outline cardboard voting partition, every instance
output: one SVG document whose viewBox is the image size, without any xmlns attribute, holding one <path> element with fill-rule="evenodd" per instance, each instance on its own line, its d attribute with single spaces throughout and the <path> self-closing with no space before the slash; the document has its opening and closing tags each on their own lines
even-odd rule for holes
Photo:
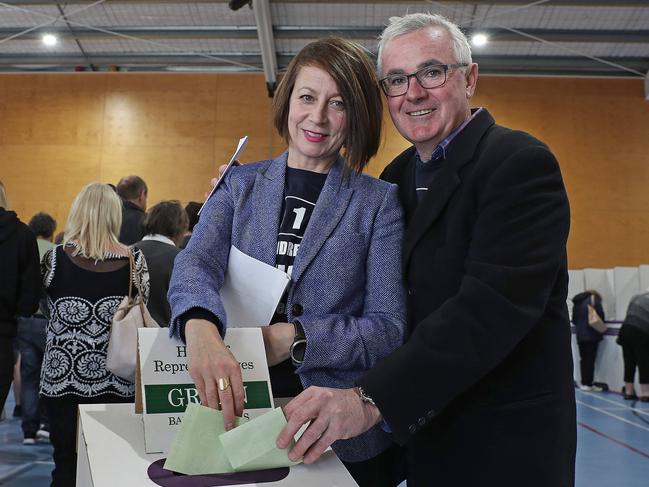
<svg viewBox="0 0 649 487">
<path fill-rule="evenodd" d="M 199 396 L 189 372 L 185 345 L 180 340 L 169 338 L 167 329 L 139 328 L 140 392 L 142 396 L 144 432 L 147 453 L 161 452 L 166 453 L 181 422 L 188 403 L 200 403 Z M 245 392 L 244 417 L 250 419 L 272 410 L 274 406 L 272 396 L 268 369 L 262 335 L 259 328 L 228 329 L 224 341 L 240 363 Z"/>
<path fill-rule="evenodd" d="M 197 475 L 179 475 L 163 469 L 165 455 L 160 453 L 150 454 L 145 452 L 143 427 L 140 415 L 134 413 L 132 404 L 102 404 L 96 405 L 80 405 L 79 412 L 77 485 L 81 487 L 211 487 L 237 485 L 243 487 L 358 487 L 353 479 L 332 451 L 327 452 L 313 465 L 301 464 L 285 468 L 207 476 Z"/>
<path fill-rule="evenodd" d="M 579 293 L 583 292 L 585 288 L 584 270 L 569 270 L 569 280 L 567 300 L 568 309 L 571 317 L 573 308 L 572 298 Z"/>
<path fill-rule="evenodd" d="M 640 292 L 646 292 L 649 288 L 649 265 L 640 265 L 639 268 L 640 290 Z"/>
<path fill-rule="evenodd" d="M 602 295 L 602 304 L 605 314 L 605 318 L 608 320 L 614 319 L 616 315 L 616 294 L 614 273 L 614 269 L 594 269 L 588 268 L 584 270 L 585 288 L 597 290 Z"/>
<path fill-rule="evenodd" d="M 631 298 L 640 293 L 640 286 L 639 271 L 638 267 L 614 267 L 615 284 L 616 316 L 607 319 L 614 320 L 623 321 L 625 317 Z"/>
</svg>

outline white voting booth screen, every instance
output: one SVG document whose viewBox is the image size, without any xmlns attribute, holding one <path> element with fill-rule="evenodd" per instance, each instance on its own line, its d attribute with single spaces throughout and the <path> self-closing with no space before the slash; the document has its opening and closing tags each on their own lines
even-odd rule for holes
<svg viewBox="0 0 649 487">
<path fill-rule="evenodd" d="M 622 349 L 616 342 L 617 334 L 626 314 L 630 300 L 635 295 L 647 291 L 649 287 L 649 265 L 643 265 L 636 267 L 626 267 L 622 266 L 608 269 L 599 269 L 589 268 L 581 270 L 571 269 L 569 274 L 568 308 L 572 313 L 572 298 L 578 293 L 588 289 L 594 289 L 602 295 L 602 304 L 605 312 L 608 329 L 598 347 L 595 369 L 595 381 L 607 384 L 610 389 L 619 391 L 623 384 L 623 364 Z M 574 366 L 574 380 L 580 384 L 579 353 L 576 337 L 573 332 L 572 339 L 572 346 Z"/>
</svg>

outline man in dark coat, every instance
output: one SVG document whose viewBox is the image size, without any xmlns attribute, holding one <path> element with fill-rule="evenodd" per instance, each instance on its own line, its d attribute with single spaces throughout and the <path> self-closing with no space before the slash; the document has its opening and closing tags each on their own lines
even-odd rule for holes
<svg viewBox="0 0 649 487">
<path fill-rule="evenodd" d="M 143 179 L 138 176 L 131 175 L 122 178 L 117 185 L 116 190 L 122 201 L 123 206 L 122 217 L 122 224 L 119 237 L 119 241 L 126 245 L 131 245 L 141 240 L 144 235 L 144 221 L 147 202 L 148 189 L 146 184 Z"/>
<path fill-rule="evenodd" d="M 313 463 L 333 440 L 356 436 L 378 422 L 391 431 L 396 442 L 404 446 L 408 486 L 498 486 L 557 487 L 574 485 L 576 427 L 569 320 L 566 304 L 568 278 L 566 248 L 570 217 L 568 202 L 558 164 L 548 147 L 528 134 L 498 126 L 486 109 L 469 109 L 479 73 L 466 38 L 456 26 L 438 15 L 413 14 L 391 20 L 382 37 L 379 53 L 379 69 L 392 120 L 401 134 L 413 144 L 386 167 L 382 177 L 399 185 L 407 221 L 402 260 L 409 297 L 409 340 L 362 377 L 352 389 L 309 388 L 285 407 L 288 424 L 277 439 L 282 448 L 303 423 L 312 422 L 290 454 L 291 460 L 304 456 L 305 463 Z"/>
<path fill-rule="evenodd" d="M 16 213 L 7 209 L 7 200 L 4 186 L 0 181 L 0 409 L 3 407 L 13 379 L 14 357 L 13 343 L 17 330 L 16 316 L 31 316 L 37 311 L 41 292 L 39 252 L 35 236 L 24 223 L 19 220 Z"/>
</svg>

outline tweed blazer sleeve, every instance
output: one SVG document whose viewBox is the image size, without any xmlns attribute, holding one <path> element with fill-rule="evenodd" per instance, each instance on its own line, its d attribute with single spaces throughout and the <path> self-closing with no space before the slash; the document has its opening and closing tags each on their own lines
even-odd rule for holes
<svg viewBox="0 0 649 487">
<path fill-rule="evenodd" d="M 235 206 L 231 195 L 230 178 L 226 178 L 207 202 L 202 210 L 199 223 L 195 226 L 192 236 L 186 248 L 181 251 L 175 259 L 168 294 L 168 298 L 171 309 L 170 336 L 181 337 L 179 319 L 181 315 L 193 308 L 205 309 L 217 317 L 222 323 L 226 323 L 226 314 L 218 291 L 222 286 L 228 262 L 232 229 L 232 223 Z"/>
<path fill-rule="evenodd" d="M 369 220 L 366 239 L 354 241 L 353 234 L 340 229 L 346 227 L 347 219 L 343 219 L 337 229 L 337 233 L 328 240 L 329 247 L 320 249 L 319 256 L 305 272 L 306 283 L 297 282 L 291 301 L 304 303 L 304 314 L 298 318 L 304 327 L 307 338 L 307 345 L 303 364 L 296 370 L 308 380 L 311 372 L 327 369 L 339 377 L 349 377 L 370 368 L 403 343 L 405 331 L 405 292 L 401 275 L 401 248 L 403 236 L 403 216 L 396 185 L 383 185 L 371 189 L 375 196 L 381 187 L 382 201 L 369 196 L 364 190 L 354 195 L 357 200 L 350 203 L 346 212 L 352 213 L 358 204 L 358 218 Z M 345 242 L 337 248 L 337 242 Z M 330 304 L 330 300 L 336 300 L 336 304 Z"/>
</svg>

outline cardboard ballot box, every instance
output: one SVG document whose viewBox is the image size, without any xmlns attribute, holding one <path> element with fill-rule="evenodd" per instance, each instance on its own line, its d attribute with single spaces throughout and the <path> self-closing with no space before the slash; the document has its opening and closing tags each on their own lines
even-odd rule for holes
<svg viewBox="0 0 649 487">
<path fill-rule="evenodd" d="M 153 463 L 165 457 L 164 454 L 145 454 L 143 425 L 141 415 L 133 413 L 133 404 L 100 404 L 79 406 L 77 487 L 138 487 L 164 485 L 151 480 L 150 473 L 157 468 Z M 308 465 L 301 464 L 290 468 L 287 475 L 280 480 L 262 481 L 254 480 L 250 483 L 225 484 L 221 482 L 213 483 L 199 483 L 191 476 L 176 476 L 172 485 L 193 487 L 200 485 L 204 487 L 235 485 L 242 487 L 305 487 L 357 487 L 356 483 L 340 461 L 332 451 L 327 451 L 316 464 Z M 255 473 L 249 472 L 250 478 L 254 478 Z"/>
</svg>

